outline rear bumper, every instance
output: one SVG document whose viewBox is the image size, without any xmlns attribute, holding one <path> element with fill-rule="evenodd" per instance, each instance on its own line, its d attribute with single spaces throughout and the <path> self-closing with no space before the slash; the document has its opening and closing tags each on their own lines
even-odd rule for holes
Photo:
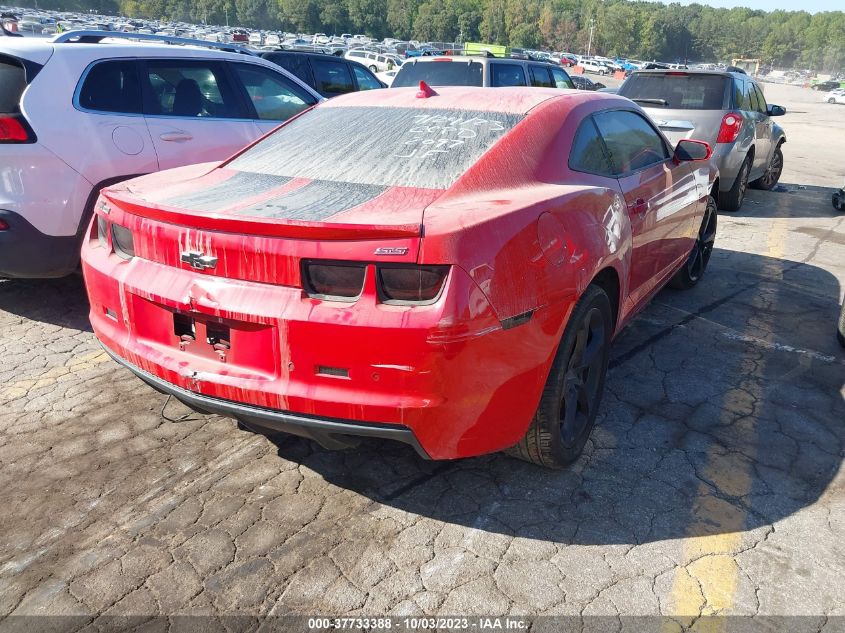
<svg viewBox="0 0 845 633">
<path fill-rule="evenodd" d="M 252 425 L 265 429 L 283 432 L 312 439 L 328 448 L 345 448 L 353 443 L 343 438 L 350 436 L 373 437 L 398 441 L 410 445 L 423 459 L 431 459 L 421 446 L 411 429 L 400 425 L 368 424 L 344 420 L 330 419 L 250 406 L 244 404 L 201 395 L 176 386 L 163 380 L 123 359 L 104 347 L 113 360 L 131 371 L 139 378 L 158 391 L 172 396 L 190 408 L 206 413 L 212 413 L 236 418 L 248 426 Z"/>
<path fill-rule="evenodd" d="M 199 409 L 235 416 L 253 424 L 312 437 L 328 445 L 346 434 L 385 437 L 405 442 L 430 459 L 450 459 L 494 452 L 515 444 L 524 434 L 537 406 L 569 305 L 539 309 L 528 322 L 504 329 L 481 291 L 460 267 L 454 267 L 436 304 L 415 307 L 382 305 L 376 297 L 374 271 L 370 268 L 363 296 L 353 303 L 344 304 L 307 298 L 300 288 L 216 277 L 143 259 L 123 260 L 88 238 L 82 248 L 83 271 L 91 305 L 90 319 L 96 336 L 109 352 L 148 383 Z M 221 323 L 230 329 L 230 348 L 220 357 L 207 340 L 207 333 Z M 175 332 L 175 317 L 194 319 L 196 338 L 183 346 Z"/>
<path fill-rule="evenodd" d="M 45 235 L 19 214 L 8 210 L 0 209 L 0 217 L 10 228 L 0 231 L 0 277 L 19 278 L 37 278 L 60 277 L 71 273 L 78 266 L 80 241 L 76 235 L 64 236 Z"/>
</svg>

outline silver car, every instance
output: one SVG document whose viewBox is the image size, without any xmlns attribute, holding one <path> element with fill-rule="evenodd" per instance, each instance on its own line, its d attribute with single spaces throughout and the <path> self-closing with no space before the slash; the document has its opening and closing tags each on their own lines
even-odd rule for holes
<svg viewBox="0 0 845 633">
<path fill-rule="evenodd" d="M 674 145 L 679 139 L 690 138 L 707 141 L 713 147 L 713 156 L 719 170 L 719 208 L 734 212 L 741 207 L 748 186 L 769 191 L 778 183 L 783 167 L 782 144 L 786 142 L 785 131 L 770 118 L 786 114 L 785 108 L 767 103 L 760 87 L 753 79 L 737 69 L 728 71 L 666 70 L 635 71 L 617 92 L 641 105 Z"/>
</svg>

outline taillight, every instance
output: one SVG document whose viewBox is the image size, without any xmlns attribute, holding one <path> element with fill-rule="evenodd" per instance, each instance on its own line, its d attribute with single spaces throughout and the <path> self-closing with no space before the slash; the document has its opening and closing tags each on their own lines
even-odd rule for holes
<svg viewBox="0 0 845 633">
<path fill-rule="evenodd" d="M 728 112 L 723 118 L 717 139 L 717 143 L 730 143 L 735 141 L 741 130 L 743 121 L 740 114 L 733 112 Z"/>
<path fill-rule="evenodd" d="M 449 266 L 377 266 L 378 286 L 382 301 L 386 303 L 411 304 L 422 304 L 434 302 L 439 296 L 449 271 Z"/>
<path fill-rule="evenodd" d="M 302 264 L 302 276 L 303 288 L 308 296 L 314 298 L 344 301 L 352 301 L 358 298 L 363 291 L 366 269 L 366 263 L 342 263 L 309 261 L 304 260 Z"/>
<path fill-rule="evenodd" d="M 3 219 L 0 219 L 0 231 L 5 231 L 10 229 L 10 227 L 7 221 Z"/>
<path fill-rule="evenodd" d="M 112 223 L 112 245 L 115 253 L 119 256 L 125 259 L 130 259 L 135 256 L 133 235 L 130 230 L 117 224 Z"/>
<path fill-rule="evenodd" d="M 0 115 L 0 143 L 24 143 L 30 141 L 30 136 L 28 131 L 23 122 L 17 116 L 10 116 Z"/>
</svg>

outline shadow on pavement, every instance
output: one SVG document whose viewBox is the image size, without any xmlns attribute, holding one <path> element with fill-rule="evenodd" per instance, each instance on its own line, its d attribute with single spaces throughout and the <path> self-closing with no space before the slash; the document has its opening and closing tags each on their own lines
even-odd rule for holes
<svg viewBox="0 0 845 633">
<path fill-rule="evenodd" d="M 0 280 L 0 311 L 12 314 L 35 321 L 83 331 L 92 331 L 88 316 L 89 306 L 82 276 L 78 274 L 73 274 L 66 277 L 55 279 L 18 279 Z"/>
<path fill-rule="evenodd" d="M 749 188 L 746 197 L 740 210 L 733 212 L 720 211 L 720 215 L 733 218 L 804 217 L 811 218 L 834 217 L 843 214 L 832 207 L 831 197 L 836 188 L 780 182 L 772 191 L 762 191 Z"/>
<path fill-rule="evenodd" d="M 845 404 L 840 394 L 845 376 L 845 353 L 835 339 L 839 291 L 838 280 L 822 269 L 800 263 L 716 249 L 705 281 L 689 292 L 664 291 L 616 340 L 601 414 L 585 456 L 568 471 L 550 471 L 501 455 L 446 462 L 426 462 L 405 446 L 383 441 L 364 441 L 357 449 L 334 453 L 299 438 L 274 436 L 280 455 L 316 471 L 333 484 L 363 494 L 382 505 L 479 530 L 551 541 L 584 544 L 627 544 L 740 532 L 770 525 L 817 501 L 840 468 L 845 440 Z"/>
</svg>

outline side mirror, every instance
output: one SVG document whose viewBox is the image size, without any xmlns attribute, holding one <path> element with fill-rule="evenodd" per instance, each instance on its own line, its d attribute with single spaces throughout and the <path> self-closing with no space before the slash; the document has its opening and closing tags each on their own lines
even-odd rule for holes
<svg viewBox="0 0 845 633">
<path fill-rule="evenodd" d="M 673 159 L 675 163 L 699 161 L 706 161 L 712 156 L 712 150 L 709 144 L 702 141 L 687 139 L 681 139 L 678 143 L 675 149 Z"/>
<path fill-rule="evenodd" d="M 782 116 L 786 114 L 786 108 L 782 106 L 778 105 L 769 105 L 767 112 L 769 116 Z"/>
</svg>

